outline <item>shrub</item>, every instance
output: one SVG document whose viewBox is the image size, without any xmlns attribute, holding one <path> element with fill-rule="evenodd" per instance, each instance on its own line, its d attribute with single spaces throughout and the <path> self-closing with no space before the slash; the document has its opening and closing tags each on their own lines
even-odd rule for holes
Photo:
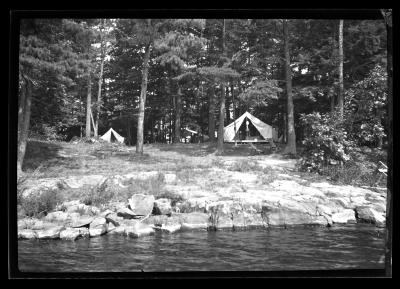
<svg viewBox="0 0 400 289">
<path fill-rule="evenodd" d="M 302 157 L 298 163 L 299 169 L 302 171 L 308 171 L 321 172 L 322 166 L 330 164 L 332 162 L 344 163 L 350 159 L 350 154 L 354 145 L 347 135 L 344 126 L 344 121 L 336 114 L 338 113 L 322 115 L 319 113 L 306 114 L 301 114 L 301 121 L 304 126 L 304 139 L 303 141 L 304 149 Z"/>
<path fill-rule="evenodd" d="M 48 125 L 43 123 L 44 124 L 33 125 L 30 130 L 29 135 L 30 138 L 47 141 L 62 141 L 66 139 L 66 135 L 61 134 L 56 127 Z"/>
<path fill-rule="evenodd" d="M 269 184 L 273 182 L 273 181 L 277 179 L 277 175 L 272 167 L 268 166 L 264 168 L 262 172 L 259 176 L 259 178 L 262 184 Z"/>
<path fill-rule="evenodd" d="M 114 196 L 114 192 L 110 191 L 112 190 L 107 189 L 107 182 L 105 181 L 99 185 L 95 187 L 90 188 L 88 191 L 84 192 L 83 196 L 80 201 L 86 205 L 93 205 L 97 206 L 107 204 Z"/>
<path fill-rule="evenodd" d="M 27 196 L 19 196 L 19 204 L 23 210 L 25 214 L 30 217 L 39 217 L 44 214 L 44 215 L 54 210 L 58 204 L 63 203 L 63 198 L 58 190 L 51 189 L 47 189 L 39 194 L 31 194 Z"/>
</svg>

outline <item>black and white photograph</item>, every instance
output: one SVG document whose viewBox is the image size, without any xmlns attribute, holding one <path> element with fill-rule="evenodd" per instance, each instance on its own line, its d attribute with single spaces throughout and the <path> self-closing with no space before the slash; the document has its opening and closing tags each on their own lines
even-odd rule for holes
<svg viewBox="0 0 400 289">
<path fill-rule="evenodd" d="M 14 253 L 8 256 L 20 279 L 38 273 L 59 275 L 122 273 L 138 277 L 161 273 L 215 276 L 277 275 L 326 276 L 333 272 L 338 275 L 392 277 L 392 84 L 392 9 L 374 9 L 351 17 L 351 13 L 295 13 L 243 13 L 210 14 L 204 13 L 158 14 L 134 12 L 133 16 L 105 14 L 59 14 L 12 11 L 17 18 L 10 62 L 14 73 L 10 73 L 10 111 L 15 111 L 14 122 L 15 140 L 9 150 L 15 180 L 9 191 L 10 223 L 16 229 L 8 233 Z"/>
</svg>

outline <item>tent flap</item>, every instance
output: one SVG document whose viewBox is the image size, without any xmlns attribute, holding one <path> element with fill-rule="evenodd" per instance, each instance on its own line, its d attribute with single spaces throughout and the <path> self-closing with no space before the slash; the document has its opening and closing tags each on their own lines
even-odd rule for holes
<svg viewBox="0 0 400 289">
<path fill-rule="evenodd" d="M 245 113 L 233 122 L 224 128 L 224 141 L 233 141 L 235 136 L 235 128 L 237 133 L 237 131 L 238 131 L 243 122 L 245 118 L 248 118 L 251 122 L 256 128 L 264 139 L 275 139 L 276 137 L 276 133 L 275 129 L 271 126 L 263 122 L 249 113 L 250 112 L 245 112 Z"/>
</svg>

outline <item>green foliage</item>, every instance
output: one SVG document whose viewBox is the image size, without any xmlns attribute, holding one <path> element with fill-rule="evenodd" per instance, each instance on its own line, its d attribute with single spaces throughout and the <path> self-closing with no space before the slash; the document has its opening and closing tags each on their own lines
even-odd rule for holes
<svg viewBox="0 0 400 289">
<path fill-rule="evenodd" d="M 345 162 L 350 160 L 350 153 L 354 145 L 352 141 L 349 138 L 344 125 L 345 121 L 340 119 L 339 114 L 327 114 L 313 113 L 307 115 L 303 114 L 300 119 L 304 128 L 304 138 L 303 143 L 304 147 L 303 156 L 299 161 L 300 170 L 320 172 L 323 165 L 329 165 L 332 161 L 337 162 Z"/>
<path fill-rule="evenodd" d="M 30 194 L 27 196 L 23 196 L 20 192 L 18 195 L 17 202 L 20 207 L 23 211 L 26 216 L 31 217 L 40 217 L 47 214 L 55 209 L 57 205 L 61 204 L 63 201 L 63 197 L 59 190 L 48 189 L 43 191 L 38 194 Z"/>
<path fill-rule="evenodd" d="M 347 124 L 347 130 L 356 143 L 361 146 L 365 145 L 372 146 L 377 146 L 381 140 L 386 139 L 386 133 L 384 125 L 386 124 L 387 118 L 386 108 L 387 86 L 387 74 L 385 68 L 377 65 L 369 74 L 365 79 L 354 84 L 346 93 L 345 103 Z"/>
<path fill-rule="evenodd" d="M 239 99 L 250 106 L 254 105 L 259 106 L 267 106 L 273 100 L 278 100 L 278 93 L 283 91 L 278 85 L 277 80 L 258 80 L 253 83 L 242 93 L 238 97 Z"/>
</svg>

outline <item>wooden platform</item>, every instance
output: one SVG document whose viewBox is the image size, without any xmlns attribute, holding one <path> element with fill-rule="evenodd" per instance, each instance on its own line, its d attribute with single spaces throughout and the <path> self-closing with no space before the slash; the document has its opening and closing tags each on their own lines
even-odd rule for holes
<svg viewBox="0 0 400 289">
<path fill-rule="evenodd" d="M 270 143 L 273 141 L 263 140 L 237 140 L 236 143 L 239 143 L 237 144 L 242 143 Z M 234 143 L 236 142 L 234 141 L 223 141 L 226 143 Z"/>
</svg>

